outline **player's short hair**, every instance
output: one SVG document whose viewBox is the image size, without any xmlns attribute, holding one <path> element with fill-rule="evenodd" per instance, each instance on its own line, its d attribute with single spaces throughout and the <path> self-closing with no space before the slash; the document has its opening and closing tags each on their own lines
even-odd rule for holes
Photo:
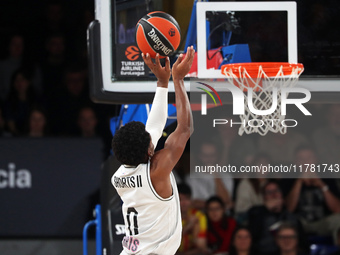
<svg viewBox="0 0 340 255">
<path fill-rule="evenodd" d="M 185 195 L 191 198 L 192 192 L 191 188 L 188 184 L 184 183 L 181 183 L 177 185 L 179 195 L 180 194 Z"/>
<path fill-rule="evenodd" d="M 112 140 L 112 148 L 115 156 L 117 160 L 123 164 L 131 165 L 136 166 L 142 163 L 147 163 L 148 157 L 148 149 L 150 142 L 151 138 L 149 133 L 145 130 L 145 126 L 143 123 L 135 121 L 131 121 L 120 128 L 115 134 Z"/>
</svg>

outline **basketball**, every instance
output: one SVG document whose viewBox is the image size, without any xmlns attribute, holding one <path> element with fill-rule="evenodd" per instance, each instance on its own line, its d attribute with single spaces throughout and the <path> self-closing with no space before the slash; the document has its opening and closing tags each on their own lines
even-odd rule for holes
<svg viewBox="0 0 340 255">
<path fill-rule="evenodd" d="M 139 48 L 141 52 L 145 54 L 148 53 L 150 54 L 151 58 L 156 58 L 155 57 L 158 52 L 161 57 L 171 56 L 177 49 L 180 43 L 181 36 L 180 35 L 180 28 L 176 20 L 170 15 L 164 12 L 158 11 L 149 13 L 139 20 L 136 26 L 136 41 Z"/>
</svg>

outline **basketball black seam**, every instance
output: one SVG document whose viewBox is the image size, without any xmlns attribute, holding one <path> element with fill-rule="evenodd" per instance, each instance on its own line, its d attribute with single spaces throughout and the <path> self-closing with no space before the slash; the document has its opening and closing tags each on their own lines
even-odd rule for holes
<svg viewBox="0 0 340 255">
<path fill-rule="evenodd" d="M 152 50 L 154 50 L 152 46 L 150 44 L 147 38 L 147 34 L 146 36 L 145 31 L 142 25 L 141 26 L 141 27 L 143 31 L 143 33 L 145 37 L 145 39 L 148 44 Z"/>
<path fill-rule="evenodd" d="M 137 34 L 138 28 L 140 25 L 138 21 L 136 28 L 135 39 L 136 43 L 137 41 Z"/>
<path fill-rule="evenodd" d="M 175 50 L 172 44 L 171 43 L 162 32 L 157 29 L 154 25 L 143 18 L 141 19 L 146 22 L 160 33 L 169 44 L 171 47 L 173 53 Z M 147 34 L 146 36 L 145 31 L 144 34 L 146 37 L 147 39 Z M 151 45 L 150 47 L 153 49 L 153 48 Z M 143 30 L 144 31 L 144 28 Z"/>
<path fill-rule="evenodd" d="M 153 16 L 167 21 L 168 21 L 174 25 L 177 29 L 179 32 L 180 34 L 180 30 L 179 26 L 178 26 L 174 23 L 168 19 L 164 18 L 165 17 Z"/>
<path fill-rule="evenodd" d="M 168 20 L 169 21 L 175 25 L 179 31 L 180 33 L 180 28 L 178 23 L 175 18 L 174 18 L 170 15 L 164 12 L 155 12 L 157 13 L 148 14 L 145 16 L 152 17 L 157 17 Z M 165 18 L 164 16 L 159 16 L 164 14 L 166 16 L 170 16 L 170 19 Z"/>
<path fill-rule="evenodd" d="M 162 32 L 151 23 L 147 20 L 143 18 L 141 19 L 144 20 L 146 22 L 160 33 L 164 38 L 165 39 L 166 39 L 169 44 L 173 48 L 171 43 Z M 170 20 L 164 19 L 168 21 Z"/>
</svg>

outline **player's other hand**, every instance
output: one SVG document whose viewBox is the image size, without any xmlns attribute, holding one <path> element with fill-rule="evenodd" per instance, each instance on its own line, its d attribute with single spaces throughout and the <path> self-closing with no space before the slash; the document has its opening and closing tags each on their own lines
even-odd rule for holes
<svg viewBox="0 0 340 255">
<path fill-rule="evenodd" d="M 195 51 L 193 48 L 193 46 L 189 47 L 188 47 L 186 55 L 183 58 L 183 54 L 180 54 L 177 60 L 174 64 L 172 68 L 172 73 L 173 79 L 182 80 L 187 75 L 190 70 L 194 59 Z"/>
<path fill-rule="evenodd" d="M 170 78 L 171 74 L 170 63 L 169 57 L 166 57 L 165 60 L 165 66 L 163 67 L 160 62 L 159 54 L 157 53 L 155 58 L 155 62 L 153 62 L 151 58 L 149 53 L 143 54 L 142 52 L 142 57 L 144 61 L 157 78 L 159 83 L 164 87 L 166 87 L 168 86 L 168 82 Z"/>
</svg>

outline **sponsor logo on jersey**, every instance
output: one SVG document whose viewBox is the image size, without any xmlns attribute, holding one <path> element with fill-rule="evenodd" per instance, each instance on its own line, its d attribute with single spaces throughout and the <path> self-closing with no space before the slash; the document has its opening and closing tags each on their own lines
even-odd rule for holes
<svg viewBox="0 0 340 255">
<path fill-rule="evenodd" d="M 140 243 L 140 241 L 136 238 L 131 237 L 127 236 L 126 235 L 123 239 L 122 243 L 123 247 L 127 248 L 127 249 L 132 251 L 133 252 L 137 251 L 138 247 Z"/>
<path fill-rule="evenodd" d="M 115 187 L 116 188 L 137 188 L 142 187 L 142 180 L 141 175 L 135 175 L 137 176 L 124 177 L 120 177 L 114 176 L 113 184 Z"/>
<path fill-rule="evenodd" d="M 123 224 L 117 224 L 115 225 L 116 231 L 116 233 L 114 234 L 119 235 L 124 235 L 125 233 L 125 225 Z"/>
</svg>

